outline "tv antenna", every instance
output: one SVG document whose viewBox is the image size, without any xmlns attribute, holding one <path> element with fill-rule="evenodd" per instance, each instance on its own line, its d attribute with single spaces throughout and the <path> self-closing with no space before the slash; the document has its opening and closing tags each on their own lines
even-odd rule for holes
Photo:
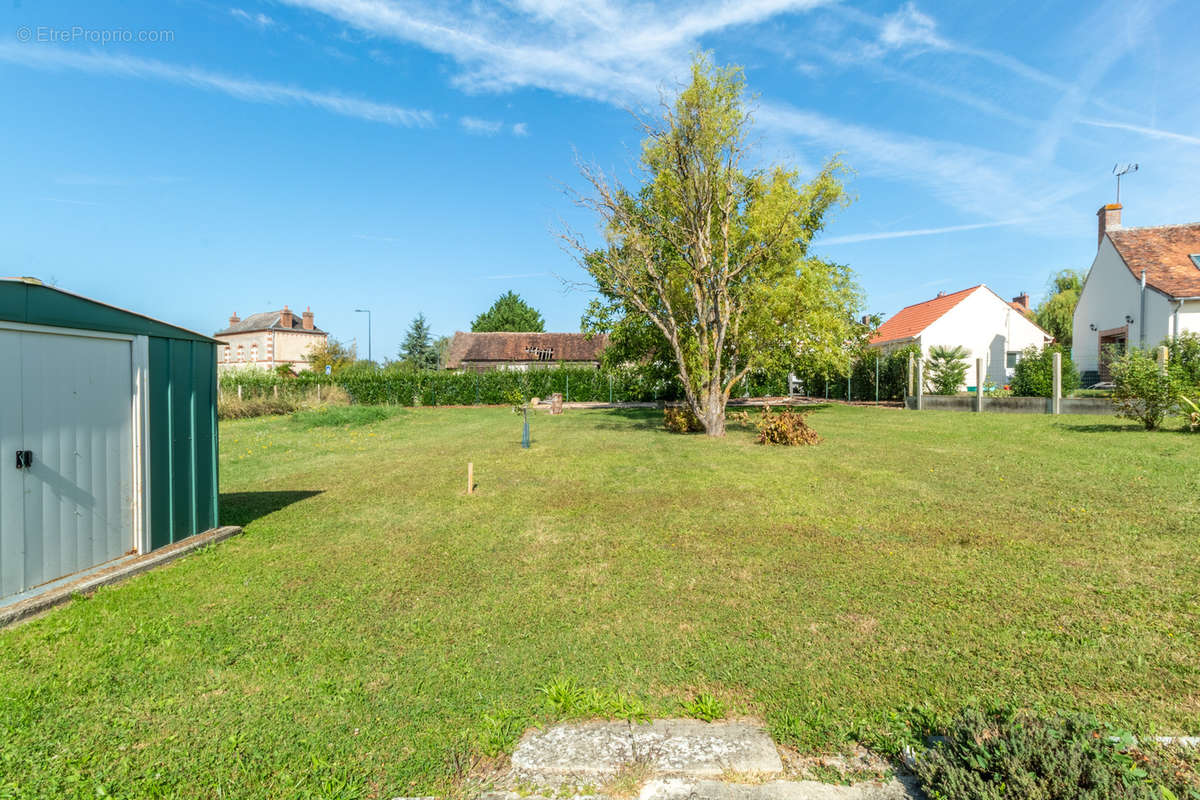
<svg viewBox="0 0 1200 800">
<path fill-rule="evenodd" d="M 1113 173 L 1116 177 L 1117 187 L 1116 203 L 1120 204 L 1120 185 L 1121 177 L 1128 174 L 1137 172 L 1139 168 L 1138 163 L 1128 163 L 1122 166 L 1119 163 L 1114 165 Z"/>
</svg>

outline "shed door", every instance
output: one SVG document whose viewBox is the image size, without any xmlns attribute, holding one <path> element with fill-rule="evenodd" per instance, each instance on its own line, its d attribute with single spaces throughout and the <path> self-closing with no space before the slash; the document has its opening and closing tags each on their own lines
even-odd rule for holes
<svg viewBox="0 0 1200 800">
<path fill-rule="evenodd" d="M 14 341 L 20 363 L 20 442 L 13 448 L 5 435 L 4 496 L 11 496 L 10 480 L 20 481 L 22 536 L 10 535 L 10 518 L 15 521 L 18 510 L 3 511 L 5 528 L 0 557 L 0 574 L 4 575 L 0 597 L 112 560 L 133 549 L 133 517 L 134 507 L 132 441 L 133 396 L 131 346 L 130 341 L 69 335 L 0 331 L 0 352 L 11 353 Z M 15 469 L 15 450 L 32 451 L 32 465 L 25 469 Z"/>
</svg>

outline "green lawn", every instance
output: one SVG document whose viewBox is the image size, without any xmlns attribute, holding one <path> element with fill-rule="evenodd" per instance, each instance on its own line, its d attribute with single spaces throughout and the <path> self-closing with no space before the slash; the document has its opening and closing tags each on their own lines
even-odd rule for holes
<svg viewBox="0 0 1200 800">
<path fill-rule="evenodd" d="M 702 691 L 716 694 L 732 714 L 760 714 L 779 738 L 804 750 L 833 749 L 853 740 L 894 748 L 918 726 L 970 703 L 1091 710 L 1138 732 L 1200 733 L 1200 438 L 1176 432 L 1147 433 L 1109 418 L 987 415 L 833 407 L 810 418 L 825 440 L 818 448 L 766 448 L 737 428 L 723 441 L 662 433 L 655 412 L 577 411 L 533 420 L 534 448 L 520 450 L 520 419 L 504 409 L 418 409 L 357 425 L 323 426 L 281 417 L 222 424 L 222 522 L 246 525 L 246 534 L 0 634 L 0 796 L 63 797 L 387 797 L 445 791 L 474 754 L 509 745 L 525 723 L 552 715 L 538 687 L 569 679 L 656 714 L 678 714 L 681 702 Z M 479 492 L 464 496 L 467 461 L 474 461 Z"/>
</svg>

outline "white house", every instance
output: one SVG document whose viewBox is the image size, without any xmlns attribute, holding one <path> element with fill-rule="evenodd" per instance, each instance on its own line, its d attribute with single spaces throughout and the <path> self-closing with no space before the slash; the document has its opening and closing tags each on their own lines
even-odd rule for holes
<svg viewBox="0 0 1200 800">
<path fill-rule="evenodd" d="M 871 346 L 888 352 L 911 343 L 917 343 L 926 358 L 932 346 L 963 347 L 968 351 L 968 384 L 975 383 L 974 364 L 977 358 L 984 359 L 985 378 L 1000 386 L 1008 384 L 1022 350 L 1030 346 L 1042 346 L 1052 340 L 1052 336 L 1028 318 L 1029 297 L 1024 293 L 1009 303 L 985 285 L 980 285 L 949 294 L 943 292 L 933 299 L 904 308 L 883 323 L 870 342 Z"/>
<path fill-rule="evenodd" d="M 1200 223 L 1147 227 L 1121 227 L 1121 204 L 1107 204 L 1098 211 L 1098 249 L 1074 311 L 1072 355 L 1087 384 L 1097 380 L 1108 381 L 1107 356 L 1131 346 L 1150 348 L 1185 331 L 1200 332 Z"/>
</svg>

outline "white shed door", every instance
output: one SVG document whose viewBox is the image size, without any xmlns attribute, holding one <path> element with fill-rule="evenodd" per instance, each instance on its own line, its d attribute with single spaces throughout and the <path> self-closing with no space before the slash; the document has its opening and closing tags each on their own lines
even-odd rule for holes
<svg viewBox="0 0 1200 800">
<path fill-rule="evenodd" d="M 123 340 L 27 332 L 0 331 L 0 363 L 10 363 L 15 349 L 20 370 L 1 374 L 19 374 L 19 403 L 13 403 L 12 388 L 0 391 L 5 406 L 19 405 L 19 435 L 10 437 L 9 419 L 5 418 L 0 478 L 0 518 L 4 528 L 0 540 L 0 596 L 11 594 L 113 559 L 133 549 L 134 494 L 132 440 L 133 397 L 131 342 Z M 32 451 L 30 467 L 16 469 L 16 450 Z"/>
</svg>

